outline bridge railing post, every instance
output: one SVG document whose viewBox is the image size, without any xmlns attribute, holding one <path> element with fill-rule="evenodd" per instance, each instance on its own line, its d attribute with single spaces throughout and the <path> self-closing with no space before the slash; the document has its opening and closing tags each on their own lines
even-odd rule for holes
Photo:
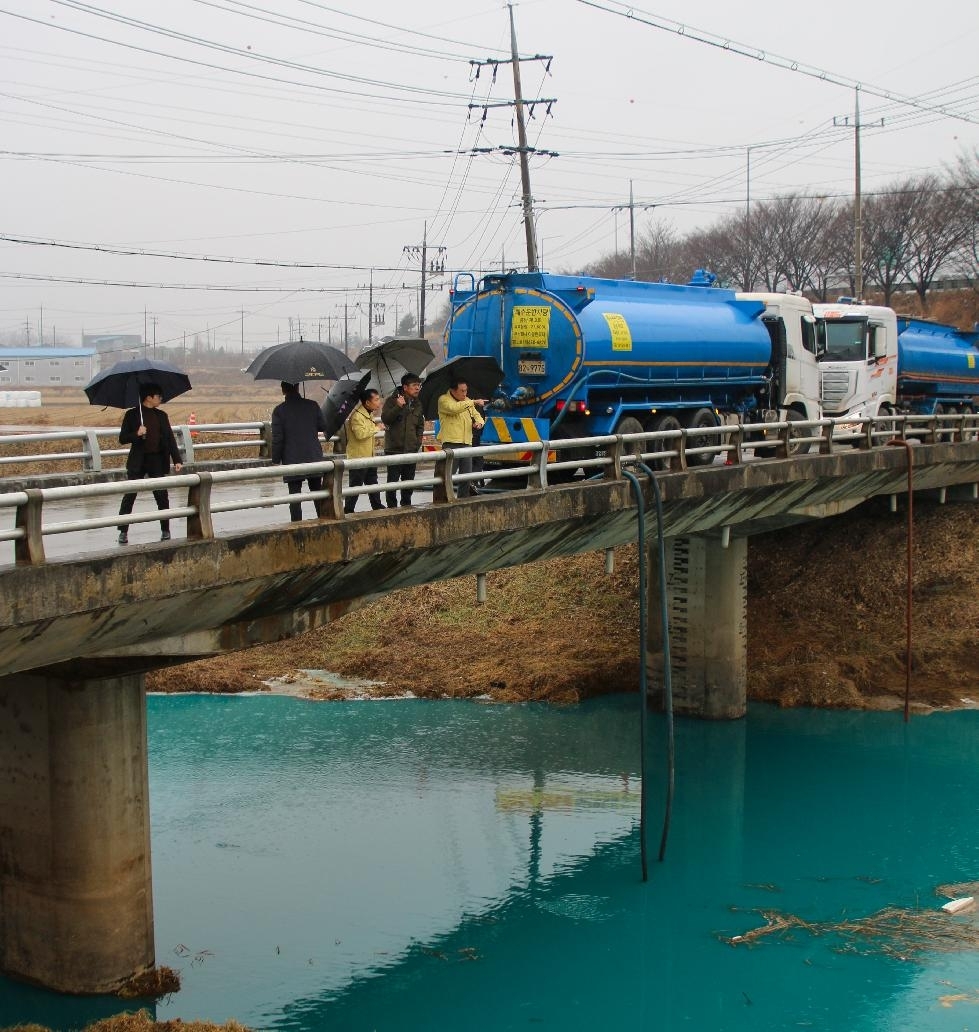
<svg viewBox="0 0 979 1032">
<path fill-rule="evenodd" d="M 725 460 L 726 464 L 733 465 L 741 465 L 743 461 L 743 455 L 744 433 L 743 425 L 739 424 L 731 429 L 728 439 L 727 451 Z"/>
<path fill-rule="evenodd" d="M 547 460 L 551 446 L 549 441 L 542 441 L 540 450 L 531 461 L 526 482 L 526 489 L 545 491 L 548 485 L 548 477 Z M 559 461 L 560 451 L 555 451 L 556 460 Z"/>
<path fill-rule="evenodd" d="M 43 492 L 38 489 L 29 489 L 25 492 L 26 502 L 16 507 L 15 527 L 23 532 L 23 536 L 17 539 L 15 545 L 15 561 L 17 565 L 37 565 L 45 562 L 42 523 Z"/>
<path fill-rule="evenodd" d="M 195 508 L 195 514 L 187 517 L 187 539 L 192 540 L 213 539 L 214 535 L 211 510 L 212 474 L 205 472 L 197 474 L 198 482 L 188 489 L 188 507 Z"/>
<path fill-rule="evenodd" d="M 833 443 L 834 425 L 833 420 L 820 420 L 821 429 L 819 447 L 819 454 L 824 455 L 832 454 L 833 450 Z"/>
<path fill-rule="evenodd" d="M 454 457 L 454 452 L 452 448 L 443 448 L 443 459 L 436 459 L 434 475 L 440 482 L 433 489 L 433 503 L 448 503 L 456 500 L 456 493 L 452 478 L 455 464 Z"/>
<path fill-rule="evenodd" d="M 84 471 L 93 472 L 98 472 L 102 471 L 101 452 L 96 431 L 91 428 L 86 428 L 82 442 L 82 465 Z"/>
<path fill-rule="evenodd" d="M 271 434 L 271 424 L 268 422 L 263 422 L 260 431 L 260 441 L 258 457 L 262 459 L 271 459 L 271 447 L 272 443 Z"/>
<path fill-rule="evenodd" d="M 192 435 L 190 427 L 186 425 L 179 425 L 173 428 L 174 433 L 184 464 L 194 463 L 194 451 Z"/>
<path fill-rule="evenodd" d="M 874 430 L 875 428 L 873 420 L 867 420 L 862 426 L 862 431 L 860 437 L 855 443 L 858 450 L 869 450 L 873 448 L 875 443 L 874 438 Z"/>
<path fill-rule="evenodd" d="M 676 450 L 677 454 L 672 459 L 670 465 L 671 471 L 676 472 L 684 472 L 688 470 L 688 462 L 686 452 L 688 437 L 688 432 L 686 428 L 680 430 L 680 435 L 676 442 L 677 446 Z"/>
<path fill-rule="evenodd" d="M 622 480 L 622 458 L 625 447 L 621 434 L 616 436 L 608 452 L 609 464 L 603 469 L 603 479 L 610 480 Z"/>
<path fill-rule="evenodd" d="M 328 485 L 329 498 L 324 500 L 322 509 L 319 502 L 315 503 L 318 518 L 325 519 L 342 520 L 344 515 L 343 483 L 345 466 L 343 459 L 334 459 L 333 469 L 324 478 L 324 486 Z"/>
</svg>

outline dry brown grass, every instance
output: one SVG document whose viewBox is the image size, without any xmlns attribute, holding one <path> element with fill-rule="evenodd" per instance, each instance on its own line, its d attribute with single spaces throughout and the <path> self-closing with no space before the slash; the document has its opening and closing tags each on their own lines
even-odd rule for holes
<svg viewBox="0 0 979 1032">
<path fill-rule="evenodd" d="M 601 693 L 636 689 L 638 682 L 638 566 L 635 546 L 617 548 L 614 575 L 605 576 L 603 554 L 595 553 L 489 574 L 487 603 L 477 605 L 475 577 L 398 592 L 350 614 L 331 625 L 292 640 L 153 673 L 147 683 L 154 690 L 255 690 L 270 677 L 296 678 L 302 669 L 318 669 L 385 682 L 375 694 L 464 697 L 488 695 L 497 701 L 545 700 L 566 702 Z M 877 708 L 899 705 L 904 693 L 903 518 L 872 506 L 841 517 L 750 539 L 749 551 L 748 697 L 785 706 Z M 979 690 L 979 505 L 917 505 L 912 700 L 922 706 L 957 706 Z M 321 689 L 318 698 L 350 698 L 348 690 Z"/>
<path fill-rule="evenodd" d="M 144 1009 L 133 1013 L 125 1013 L 97 1021 L 86 1026 L 83 1032 L 222 1032 L 249 1032 L 248 1028 L 233 1020 L 223 1024 L 175 1019 L 168 1021 L 155 1021 Z M 5 1028 L 1 1032 L 51 1032 L 44 1026 L 33 1024 L 23 1024 Z"/>
</svg>

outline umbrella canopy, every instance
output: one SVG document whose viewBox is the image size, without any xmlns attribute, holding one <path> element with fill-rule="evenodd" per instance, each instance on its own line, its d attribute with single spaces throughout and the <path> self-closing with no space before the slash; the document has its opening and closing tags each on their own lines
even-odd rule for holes
<svg viewBox="0 0 979 1032">
<path fill-rule="evenodd" d="M 376 383 L 381 393 L 386 396 L 398 386 L 404 373 L 419 375 L 435 360 L 428 341 L 423 338 L 408 338 L 388 337 L 362 350 L 355 359 L 357 367 L 372 374 L 372 383 Z"/>
<path fill-rule="evenodd" d="M 468 393 L 469 398 L 490 398 L 503 380 L 504 373 L 495 359 L 482 356 L 460 356 L 428 372 L 419 395 L 427 419 L 438 419 L 438 398 L 449 390 L 449 385 L 456 377 L 467 382 L 469 388 Z"/>
<path fill-rule="evenodd" d="M 188 375 L 178 368 L 164 361 L 143 359 L 135 359 L 118 362 L 95 376 L 84 388 L 90 404 L 129 409 L 135 407 L 140 403 L 140 386 L 149 383 L 157 384 L 161 389 L 164 403 L 190 390 L 191 384 Z"/>
<path fill-rule="evenodd" d="M 338 432 L 358 402 L 358 394 L 369 382 L 370 374 L 355 370 L 353 374 L 348 374 L 338 379 L 330 389 L 321 406 L 326 426 L 325 435 L 328 439 Z"/>
<path fill-rule="evenodd" d="M 295 384 L 308 380 L 338 380 L 347 373 L 356 371 L 356 366 L 340 349 L 319 341 L 306 341 L 301 338 L 297 341 L 292 341 L 266 348 L 251 362 L 246 371 L 256 379 L 284 381 Z"/>
</svg>

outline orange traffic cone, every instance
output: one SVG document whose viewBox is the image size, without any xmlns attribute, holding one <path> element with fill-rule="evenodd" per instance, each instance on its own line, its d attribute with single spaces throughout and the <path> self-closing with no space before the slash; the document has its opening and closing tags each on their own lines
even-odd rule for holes
<svg viewBox="0 0 979 1032">
<path fill-rule="evenodd" d="M 193 428 L 196 424 L 196 414 L 193 412 L 191 412 L 188 419 L 188 423 L 189 427 Z M 191 428 L 191 436 L 196 437 L 198 432 Z"/>
</svg>

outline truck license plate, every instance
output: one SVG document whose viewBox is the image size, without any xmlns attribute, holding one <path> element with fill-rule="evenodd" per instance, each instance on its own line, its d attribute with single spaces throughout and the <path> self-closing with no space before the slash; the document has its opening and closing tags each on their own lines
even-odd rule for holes
<svg viewBox="0 0 979 1032">
<path fill-rule="evenodd" d="M 517 370 L 519 375 L 538 376 L 542 376 L 546 375 L 546 365 L 544 359 L 530 359 L 522 358 L 518 359 Z"/>
</svg>

